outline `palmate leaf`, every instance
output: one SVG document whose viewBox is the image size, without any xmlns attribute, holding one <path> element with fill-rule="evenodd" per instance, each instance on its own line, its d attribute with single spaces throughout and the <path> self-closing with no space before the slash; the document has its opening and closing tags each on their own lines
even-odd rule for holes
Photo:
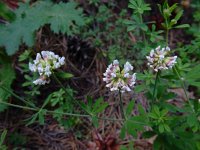
<svg viewBox="0 0 200 150">
<path fill-rule="evenodd" d="M 48 14 L 49 17 L 48 22 L 51 26 L 51 28 L 55 33 L 59 33 L 60 31 L 63 33 L 68 33 L 69 35 L 73 33 L 73 32 L 77 32 L 77 27 L 76 25 L 80 26 L 84 25 L 84 21 L 82 15 L 81 16 L 82 10 L 80 9 L 76 9 L 76 4 L 77 3 L 71 2 L 66 4 L 64 3 L 60 3 L 56 5 L 53 6 L 50 10 Z M 73 23 L 74 22 L 76 23 Z"/>
<path fill-rule="evenodd" d="M 11 55 L 15 53 L 18 49 L 20 44 L 23 43 L 30 47 L 34 45 L 36 31 L 41 27 L 47 24 L 49 24 L 51 29 L 56 33 L 60 32 L 64 34 L 66 33 L 69 35 L 74 34 L 72 33 L 78 32 L 78 27 L 84 25 L 84 21 L 81 9 L 76 9 L 77 6 L 75 2 L 72 2 L 55 4 L 48 0 L 44 1 L 38 1 L 30 5 L 28 2 L 24 3 L 20 3 L 19 7 L 15 12 L 16 18 L 12 23 L 0 26 L 0 35 L 1 33 L 0 42 L 0 46 L 5 46 L 7 54 Z"/>
<path fill-rule="evenodd" d="M 0 54 L 0 101 L 1 100 L 6 102 L 10 95 L 11 97 L 10 93 L 9 93 L 3 89 L 1 87 L 2 86 L 11 91 L 12 91 L 11 86 L 12 83 L 15 78 L 15 72 L 11 65 L 11 61 L 10 61 L 9 57 L 5 56 L 4 54 Z M 5 105 L 1 104 L 0 107 L 0 112 L 5 110 L 7 107 Z"/>
</svg>

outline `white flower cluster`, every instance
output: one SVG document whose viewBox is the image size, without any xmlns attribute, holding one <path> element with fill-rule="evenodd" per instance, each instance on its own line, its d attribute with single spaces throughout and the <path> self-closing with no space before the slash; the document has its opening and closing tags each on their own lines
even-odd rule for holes
<svg viewBox="0 0 200 150">
<path fill-rule="evenodd" d="M 155 49 L 156 50 L 152 49 L 149 56 L 146 56 L 146 57 L 148 61 L 148 65 L 152 68 L 154 69 L 154 71 L 158 72 L 158 70 L 165 70 L 173 67 L 176 62 L 177 56 L 169 57 L 167 57 L 168 53 L 169 53 L 170 49 L 169 47 L 162 48 L 159 46 Z"/>
<path fill-rule="evenodd" d="M 54 53 L 50 51 L 42 51 L 40 55 L 40 53 L 37 53 L 36 59 L 35 59 L 33 64 L 31 63 L 29 63 L 29 69 L 33 72 L 38 72 L 40 76 L 37 80 L 33 81 L 34 84 L 39 85 L 43 85 L 50 82 L 50 80 L 49 78 L 52 73 L 53 70 L 56 69 L 65 64 L 65 57 L 60 57 Z"/>
<path fill-rule="evenodd" d="M 132 74 L 132 75 L 128 73 L 133 70 L 133 66 L 128 62 L 124 65 L 124 69 L 122 70 L 120 69 L 118 60 L 114 60 L 112 64 L 110 64 L 106 70 L 107 71 L 103 74 L 104 76 L 103 81 L 107 82 L 106 83 L 106 87 L 110 88 L 111 91 L 115 91 L 120 90 L 121 92 L 130 91 L 134 86 L 136 78 L 136 73 Z"/>
</svg>

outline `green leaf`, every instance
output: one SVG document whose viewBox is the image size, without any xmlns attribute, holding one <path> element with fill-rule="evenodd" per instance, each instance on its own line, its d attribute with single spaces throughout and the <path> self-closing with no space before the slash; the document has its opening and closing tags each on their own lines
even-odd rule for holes
<svg viewBox="0 0 200 150">
<path fill-rule="evenodd" d="M 26 60 L 30 58 L 31 51 L 30 50 L 26 50 L 19 56 L 19 60 L 20 62 Z"/>
<path fill-rule="evenodd" d="M 128 32 L 132 31 L 136 29 L 136 26 L 128 26 L 127 30 Z"/>
<path fill-rule="evenodd" d="M 162 124 L 164 125 L 164 129 L 168 132 L 172 132 L 171 131 L 170 127 L 166 124 Z"/>
<path fill-rule="evenodd" d="M 137 8 L 137 4 L 135 0 L 131 0 L 128 2 L 130 2 L 129 6 L 131 3 L 131 6 L 132 4 L 135 9 Z"/>
<path fill-rule="evenodd" d="M 57 75 L 55 76 L 57 76 L 64 79 L 69 79 L 73 77 L 73 74 L 65 72 L 59 72 L 55 74 Z"/>
<path fill-rule="evenodd" d="M 139 103 L 138 108 L 140 115 L 145 115 L 146 113 L 143 106 L 140 104 Z"/>
<path fill-rule="evenodd" d="M 92 116 L 92 122 L 95 127 L 98 128 L 99 124 L 98 122 L 98 118 L 94 116 Z"/>
<path fill-rule="evenodd" d="M 138 131 L 143 131 L 144 127 L 144 124 L 148 125 L 147 124 L 147 119 L 146 121 L 144 116 L 135 116 L 131 117 L 131 118 L 127 120 L 127 132 L 132 135 L 135 136 L 136 136 Z"/>
<path fill-rule="evenodd" d="M 51 29 L 56 33 L 68 33 L 66 34 L 70 35 L 73 33 L 78 32 L 78 28 L 76 27 L 82 26 L 84 25 L 84 21 L 81 9 L 77 9 L 77 6 L 75 2 L 72 2 L 55 4 L 48 0 L 44 1 L 37 1 L 34 3 L 30 5 L 29 2 L 21 3 L 19 3 L 19 8 L 15 10 L 16 18 L 12 23 L 1 26 L 0 31 L 0 45 L 5 46 L 7 54 L 11 55 L 15 53 L 18 49 L 20 44 L 24 42 L 27 46 L 32 47 L 34 44 L 36 36 L 35 34 L 38 29 L 43 26 L 47 24 L 50 24 Z"/>
<path fill-rule="evenodd" d="M 177 14 L 174 19 L 177 21 L 180 19 L 183 14 L 183 10 L 180 10 Z"/>
<path fill-rule="evenodd" d="M 140 24 L 140 27 L 143 31 L 147 31 L 148 29 L 147 25 L 145 24 Z"/>
<path fill-rule="evenodd" d="M 93 113 L 97 114 L 104 111 L 105 109 L 108 105 L 108 103 L 102 103 L 97 109 L 93 110 Z"/>
<path fill-rule="evenodd" d="M 131 100 L 126 109 L 126 118 L 130 118 L 128 117 L 131 116 L 131 113 L 134 107 L 135 103 L 135 101 L 133 100 Z"/>
<path fill-rule="evenodd" d="M 175 10 L 174 9 L 178 8 L 177 7 L 177 3 L 174 4 L 170 7 L 168 8 L 171 13 Z"/>
<path fill-rule="evenodd" d="M 36 120 L 38 116 L 38 113 L 34 114 L 31 118 L 27 119 L 28 122 L 26 124 L 26 126 L 28 126 L 34 123 Z"/>
<path fill-rule="evenodd" d="M 156 114 L 152 113 L 149 113 L 149 117 L 153 118 L 154 119 L 158 119 L 159 118 Z"/>
<path fill-rule="evenodd" d="M 161 124 L 159 126 L 159 132 L 162 133 L 164 132 L 164 126 L 165 125 Z"/>
<path fill-rule="evenodd" d="M 0 145 L 1 146 L 2 146 L 7 134 L 7 130 L 5 128 L 1 134 Z"/>
<path fill-rule="evenodd" d="M 82 10 L 80 9 L 76 9 L 77 5 L 75 2 L 62 3 L 62 2 L 56 5 L 54 4 L 50 9 L 48 12 L 48 16 L 49 16 L 48 22 L 51 26 L 51 28 L 55 33 L 59 33 L 61 30 L 61 33 L 68 33 L 70 36 L 73 32 L 77 31 L 76 26 L 83 26 L 84 24 L 84 20 L 82 14 Z"/>
<path fill-rule="evenodd" d="M 143 85 L 137 85 L 134 90 L 137 94 L 138 93 L 144 91 L 146 89 L 146 85 L 142 84 Z"/>
<path fill-rule="evenodd" d="M 11 58 L 4 54 L 0 54 L 0 99 L 3 101 L 7 101 L 8 99 L 11 95 L 10 93 L 1 88 L 1 86 L 4 87 L 10 91 L 12 91 L 11 85 L 15 78 L 15 72 L 12 66 Z M 8 107 L 2 104 L 0 106 L 0 112 L 5 110 Z"/>
<path fill-rule="evenodd" d="M 196 116 L 194 115 L 196 114 L 192 114 L 187 117 L 187 122 L 190 127 L 194 126 L 196 124 L 197 120 Z"/>
<path fill-rule="evenodd" d="M 172 28 L 189 28 L 191 26 L 188 24 L 181 24 L 183 25 L 178 25 Z"/>
<path fill-rule="evenodd" d="M 120 131 L 120 138 L 123 139 L 125 138 L 127 127 L 126 126 L 126 122 L 125 122 Z"/>
<path fill-rule="evenodd" d="M 108 103 L 104 102 L 102 97 L 100 97 L 100 98 L 96 100 L 96 101 L 91 109 L 92 109 L 92 113 L 96 114 L 95 115 L 103 111 L 104 109 L 105 111 L 105 109 L 108 105 Z"/>
<path fill-rule="evenodd" d="M 163 109 L 160 113 L 160 116 L 163 117 L 167 115 L 168 111 L 167 109 Z"/>
<path fill-rule="evenodd" d="M 160 116 L 160 111 L 158 106 L 154 106 L 153 109 L 156 115 L 159 116 Z"/>
<path fill-rule="evenodd" d="M 44 125 L 44 121 L 45 119 L 44 118 L 46 114 L 46 110 L 45 109 L 41 109 L 43 110 L 40 110 L 38 114 L 39 122 L 41 125 Z"/>
</svg>

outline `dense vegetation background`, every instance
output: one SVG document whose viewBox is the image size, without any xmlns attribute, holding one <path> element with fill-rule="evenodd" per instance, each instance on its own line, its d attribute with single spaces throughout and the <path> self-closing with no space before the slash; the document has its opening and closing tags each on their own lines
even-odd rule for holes
<svg viewBox="0 0 200 150">
<path fill-rule="evenodd" d="M 112 150 L 152 150 L 200 150 L 200 25 L 200 0 L 133 0 L 127 1 L 111 0 L 3 0 L 0 3 L 0 113 L 0 149 L 4 150 L 9 149 L 37 149 Z M 35 85 L 34 81 L 42 75 L 31 70 L 30 63 L 34 62 L 42 51 L 50 51 L 59 56 L 65 58 L 64 63 L 58 67 L 51 68 L 52 76 L 42 76 L 50 83 L 43 85 Z M 112 84 L 117 83 L 120 79 L 124 85 L 127 81 L 124 72 L 127 61 L 133 66 L 132 72 L 136 77 L 130 91 L 122 92 L 121 88 L 111 92 L 105 80 L 105 74 L 108 65 L 113 66 L 118 59 L 120 70 L 114 78 Z M 155 57 L 151 56 L 158 46 L 164 49 L 170 47 L 170 52 L 158 51 Z M 160 65 L 155 63 L 161 59 L 163 63 L 168 65 L 168 69 L 154 69 Z M 150 68 L 148 56 L 154 59 Z M 171 58 L 176 61 L 169 65 Z M 45 62 L 44 56 L 40 61 Z"/>
</svg>

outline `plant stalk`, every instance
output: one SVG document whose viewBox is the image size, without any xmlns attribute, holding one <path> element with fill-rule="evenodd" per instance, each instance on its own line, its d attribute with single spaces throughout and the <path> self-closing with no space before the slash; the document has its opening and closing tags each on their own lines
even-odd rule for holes
<svg viewBox="0 0 200 150">
<path fill-rule="evenodd" d="M 121 90 L 119 88 L 119 94 L 120 104 L 120 108 L 121 114 L 123 119 L 126 120 L 125 112 L 124 112 L 122 99 Z"/>
<path fill-rule="evenodd" d="M 14 97 L 18 99 L 24 103 L 32 107 L 38 108 L 36 107 L 31 103 L 25 100 L 16 94 L 5 87 L 1 85 L 0 84 L 0 88 L 1 88 L 10 94 Z"/>
<path fill-rule="evenodd" d="M 176 68 L 176 67 L 175 65 L 174 70 L 179 79 L 181 83 L 181 85 L 184 91 L 184 93 L 189 104 L 193 112 L 195 112 L 193 106 L 190 101 L 188 96 L 187 92 L 184 81 L 181 79 L 181 77 Z"/>
<path fill-rule="evenodd" d="M 160 72 L 160 70 L 158 70 L 157 74 L 156 72 L 156 77 L 154 86 L 153 95 L 153 104 L 156 100 L 155 95 L 156 87 L 157 89 L 157 84 Z"/>
<path fill-rule="evenodd" d="M 169 30 L 167 28 L 166 33 L 166 46 L 168 46 L 169 38 Z"/>
<path fill-rule="evenodd" d="M 79 102 L 78 103 L 76 99 L 74 99 L 74 97 L 70 95 L 70 94 L 66 89 L 64 86 L 56 76 L 54 73 L 53 76 L 56 81 L 62 88 L 67 94 L 69 96 L 73 103 L 77 103 L 75 104 L 77 105 L 88 114 L 91 115 L 86 109 L 81 106 Z"/>
<path fill-rule="evenodd" d="M 143 39 L 146 46 L 146 38 L 145 33 L 142 29 Z M 143 21 L 142 14 L 139 14 L 141 24 L 143 24 Z"/>
<path fill-rule="evenodd" d="M 92 118 L 94 116 L 81 114 L 68 113 L 58 112 L 47 110 L 47 113 L 52 114 L 60 114 L 69 116 L 80 117 L 88 118 Z M 40 108 L 33 108 L 25 106 L 22 106 L 18 105 L 5 102 L 3 102 L 0 98 L 0 104 L 4 104 L 12 107 L 23 109 L 35 111 L 37 111 L 38 113 L 39 109 Z M 97 119 L 111 121 L 126 121 L 123 119 L 107 118 L 108 117 L 97 117 Z M 142 122 L 141 122 L 130 120 L 131 122 L 143 125 L 146 125 Z"/>
</svg>

